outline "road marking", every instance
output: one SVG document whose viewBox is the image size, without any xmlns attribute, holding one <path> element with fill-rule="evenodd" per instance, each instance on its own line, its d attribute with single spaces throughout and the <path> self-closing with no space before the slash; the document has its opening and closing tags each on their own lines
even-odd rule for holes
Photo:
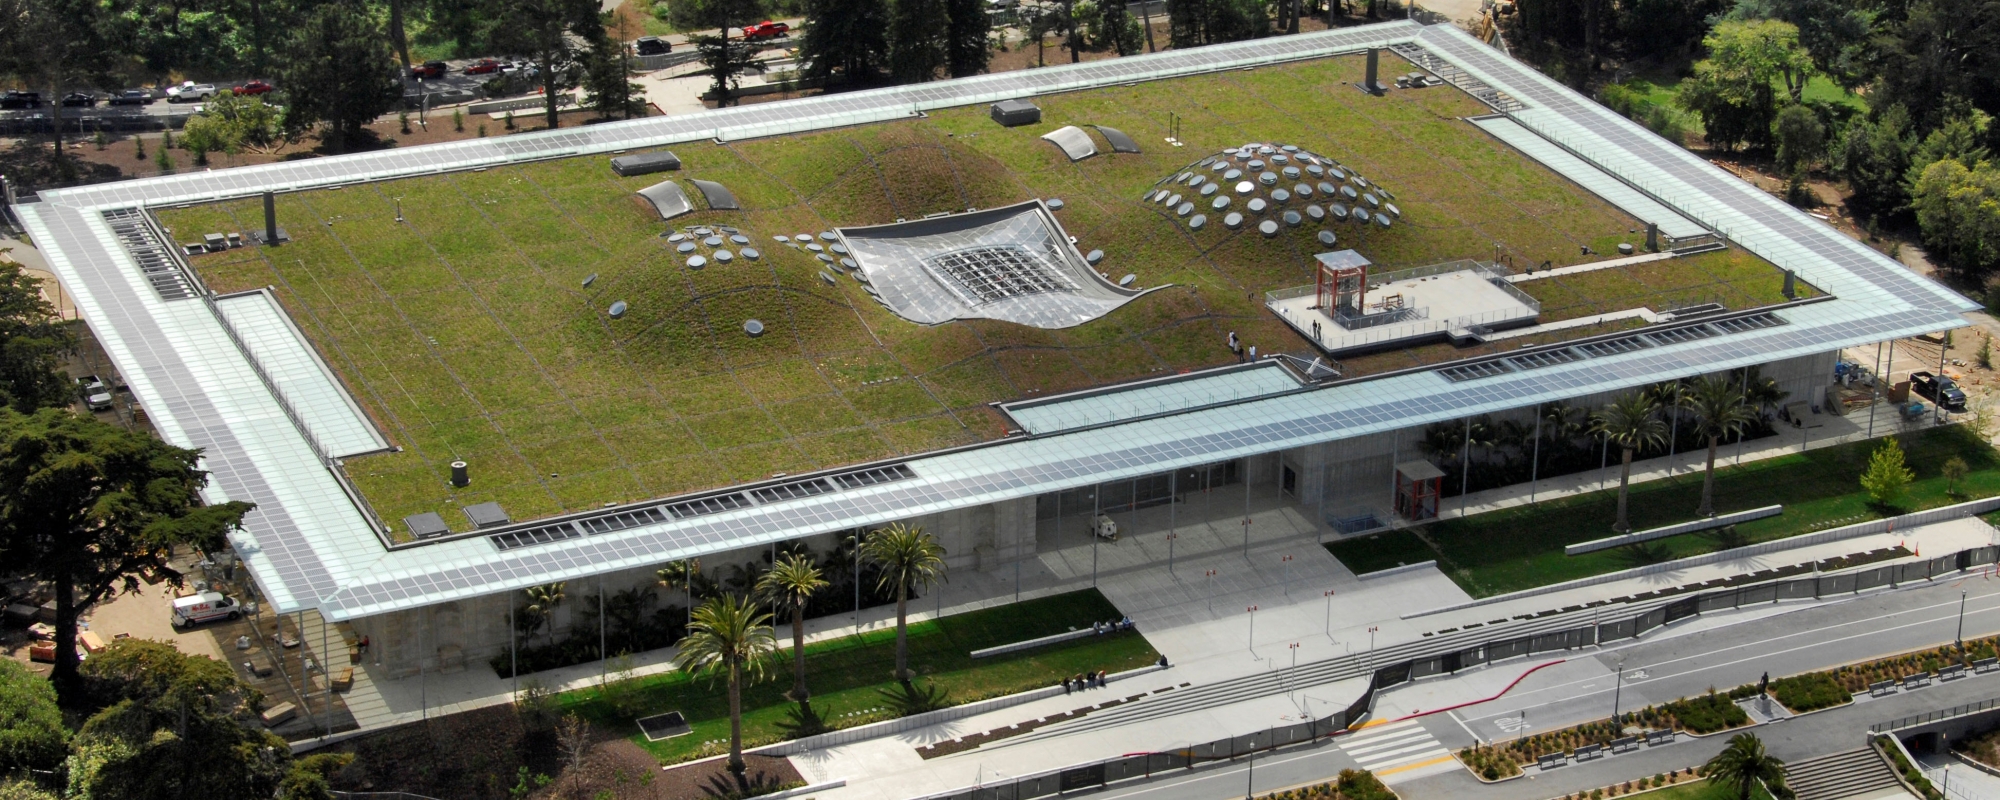
<svg viewBox="0 0 2000 800">
<path fill-rule="evenodd" d="M 1386 776 L 1423 768 L 1454 761 L 1455 757 L 1448 754 L 1430 760 L 1412 764 L 1408 764 L 1375 772 L 1378 778 Z"/>
<path fill-rule="evenodd" d="M 1339 748 L 1363 768 L 1382 775 L 1383 771 L 1421 762 L 1435 763 L 1439 756 L 1449 757 L 1449 751 L 1415 720 L 1406 720 L 1365 731 L 1352 734 L 1339 742 Z"/>
<path fill-rule="evenodd" d="M 1766 639 L 1670 659 L 1652 664 L 1655 669 L 1665 666 L 1771 644 L 1783 640 L 1944 608 L 1954 609 L 1951 614 L 1876 629 L 1742 658 L 1727 662 L 1694 667 L 1682 672 L 1643 679 L 1628 679 L 1625 683 L 1629 686 L 1687 676 L 1860 638 L 1877 636 L 1883 633 L 1935 623 L 1956 618 L 1956 604 L 1946 602 L 1896 611 L 1862 619 L 1846 620 L 1814 629 L 1785 634 Z M 1527 691 L 1514 695 L 1514 699 L 1523 699 L 1542 692 L 1575 688 L 1585 681 L 1577 680 Z M 1647 644 L 1649 640 L 1633 640 L 1628 643 L 1599 650 L 1600 654 Z M 2000 606 L 1967 610 L 1967 616 L 2000 610 Z M 1864 595 L 1839 602 L 1869 599 L 1874 595 Z M 1547 707 L 1556 701 L 1526 707 L 1531 708 Z M 1578 699 L 1576 695 L 1562 697 L 1564 701 Z M 1601 695 L 1603 690 L 1599 689 L 1585 694 Z M 1799 609 L 1824 608 L 1835 603 Z M 1602 679 L 1593 675 L 1592 680 Z"/>
</svg>

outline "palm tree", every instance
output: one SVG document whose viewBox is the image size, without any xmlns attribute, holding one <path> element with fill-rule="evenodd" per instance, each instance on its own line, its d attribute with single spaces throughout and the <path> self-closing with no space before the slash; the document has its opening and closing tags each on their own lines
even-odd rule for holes
<svg viewBox="0 0 2000 800">
<path fill-rule="evenodd" d="M 679 643 L 672 663 L 693 675 L 707 675 L 711 682 L 719 672 L 727 677 L 731 723 L 731 732 L 728 768 L 741 779 L 745 771 L 742 753 L 742 725 L 741 688 L 745 681 L 755 682 L 764 678 L 767 658 L 777 648 L 770 616 L 752 600 L 726 594 L 705 602 L 694 613 L 688 634 Z"/>
<path fill-rule="evenodd" d="M 1621 448 L 1621 475 L 1614 531 L 1621 534 L 1629 532 L 1628 509 L 1628 488 L 1631 462 L 1635 451 L 1648 446 L 1659 446 L 1665 439 L 1666 425 L 1656 416 L 1659 406 L 1647 392 L 1631 392 L 1616 399 L 1593 414 L 1592 432 Z"/>
<path fill-rule="evenodd" d="M 1541 467 L 1555 465 L 1564 459 L 1563 453 L 1577 448 L 1575 441 L 1587 428 L 1585 411 L 1561 402 L 1554 402 L 1541 407 L 1542 436 L 1547 444 L 1542 463 L 1536 467 L 1538 474 Z"/>
<path fill-rule="evenodd" d="M 1714 376 L 1704 376 L 1690 383 L 1679 395 L 1679 406 L 1690 414 L 1697 435 L 1705 438 L 1707 443 L 1707 457 L 1703 487 L 1697 515 L 1706 517 L 1714 515 L 1713 494 L 1715 463 L 1720 441 L 1727 436 L 1740 433 L 1756 419 L 1756 414 L 1745 401 L 1745 397 L 1739 386 L 1725 379 Z"/>
<path fill-rule="evenodd" d="M 530 604 L 525 609 L 532 618 L 548 621 L 549 635 L 553 644 L 554 632 L 553 612 L 566 598 L 565 588 L 567 582 L 555 582 L 547 584 L 528 587 L 525 592 Z"/>
<path fill-rule="evenodd" d="M 916 527 L 895 523 L 888 527 L 871 532 L 862 544 L 861 558 L 880 567 L 881 575 L 879 586 L 884 589 L 894 587 L 897 604 L 896 651 L 895 677 L 907 685 L 911 676 L 908 670 L 907 621 L 908 598 L 912 588 L 927 588 L 943 580 L 946 568 L 943 558 L 945 550 L 933 536 Z"/>
<path fill-rule="evenodd" d="M 809 720 L 813 719 L 806 682 L 806 668 L 803 648 L 805 628 L 804 624 L 806 608 L 813 595 L 829 585 L 809 554 L 793 553 L 781 558 L 758 582 L 758 592 L 776 603 L 781 602 L 790 608 L 793 633 L 795 684 L 790 697 L 800 704 L 802 719 Z"/>
<path fill-rule="evenodd" d="M 1786 773 L 1783 762 L 1767 753 L 1761 740 L 1753 734 L 1744 733 L 1733 736 L 1727 747 L 1704 765 L 1704 773 L 1710 780 L 1722 785 L 1734 787 L 1740 800 L 1749 800 L 1758 781 L 1770 785 L 1781 783 Z"/>
<path fill-rule="evenodd" d="M 686 594 L 689 624 L 692 624 L 695 601 L 694 581 L 701 572 L 701 563 L 699 558 L 673 561 L 655 572 L 660 586 L 683 589 Z"/>
</svg>

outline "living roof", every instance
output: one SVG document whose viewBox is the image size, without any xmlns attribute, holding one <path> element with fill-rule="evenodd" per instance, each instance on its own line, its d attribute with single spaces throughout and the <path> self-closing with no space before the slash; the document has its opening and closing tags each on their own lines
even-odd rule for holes
<svg viewBox="0 0 2000 800">
<path fill-rule="evenodd" d="M 1040 97 L 1043 125 L 1003 130 L 978 105 L 932 112 L 924 118 L 760 140 L 675 145 L 686 177 L 718 180 L 736 193 L 746 211 L 701 211 L 669 224 L 733 225 L 752 237 L 766 257 L 690 271 L 659 235 L 667 228 L 633 193 L 661 177 L 616 178 L 601 157 L 571 158 L 279 196 L 279 214 L 295 241 L 280 250 L 243 249 L 193 260 L 206 283 L 220 293 L 269 286 L 400 452 L 347 459 L 345 471 L 378 516 L 399 530 L 404 516 L 433 510 L 464 530 L 463 506 L 496 500 L 517 520 L 989 440 L 1005 434 L 1005 421 L 987 404 L 1229 363 L 1228 331 L 1268 352 L 1307 352 L 1310 346 L 1261 307 L 1263 292 L 1312 282 L 1312 227 L 1267 238 L 1214 225 L 1191 234 L 1140 200 L 1148 186 L 1203 155 L 1246 141 L 1292 142 L 1339 159 L 1394 189 L 1405 216 L 1394 229 L 1343 239 L 1386 270 L 1491 254 L 1496 241 L 1516 264 L 1574 265 L 1638 240 L 1641 224 L 1463 122 L 1489 109 L 1451 87 L 1368 96 L 1353 89 L 1364 61 L 1348 56 Z M 1104 249 L 1107 273 L 1136 272 L 1141 286 L 1173 283 L 1086 325 L 1055 331 L 982 320 L 916 326 L 877 306 L 852 279 L 827 286 L 811 253 L 774 244 L 770 237 L 1008 204 L 1035 197 L 1064 199 L 1058 218 L 1083 249 Z M 1728 296 L 1731 309 L 1779 300 L 1777 270 L 1737 249 L 1520 284 L 1544 305 L 1544 322 L 1645 305 L 1669 308 L 1688 296 Z M 1138 135 L 1147 154 L 1106 154 L 1073 164 L 1037 133 L 1064 124 L 1107 124 Z M 163 224 L 184 234 L 255 228 L 262 213 L 247 200 L 158 211 Z M 1442 362 L 1496 349 L 1429 345 L 1347 361 L 1350 376 Z M 1182 149 L 1159 141 L 1168 112 L 1181 116 Z M 472 463 L 471 487 L 448 486 L 448 463 Z M 630 313 L 614 322 L 603 312 L 613 300 L 628 300 Z M 750 317 L 770 326 L 758 339 L 739 332 Z M 1589 325 L 1558 334 L 1565 339 L 1605 331 Z"/>
</svg>

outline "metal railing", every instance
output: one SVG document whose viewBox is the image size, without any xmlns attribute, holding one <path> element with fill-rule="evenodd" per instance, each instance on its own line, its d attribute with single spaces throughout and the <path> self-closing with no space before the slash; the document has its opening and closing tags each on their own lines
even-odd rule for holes
<svg viewBox="0 0 2000 800">
<path fill-rule="evenodd" d="M 1868 728 L 1871 733 L 1891 733 L 1910 728 L 2000 708 L 2000 697 L 1996 697 L 1952 707 L 1951 708 L 1903 717 L 1872 725 Z"/>
<path fill-rule="evenodd" d="M 1414 644 L 1421 649 L 1380 666 L 1353 664 L 1352 669 L 1316 673 L 1312 680 L 1328 682 L 1367 675 L 1368 686 L 1354 703 L 1339 712 L 1295 724 L 1158 753 L 1130 754 L 926 796 L 917 800 L 1026 800 L 1091 789 L 1168 772 L 1192 769 L 1204 763 L 1235 758 L 1336 735 L 1365 717 L 1382 691 L 1423 678 L 1453 673 L 1484 664 L 1549 652 L 1573 650 L 1640 636 L 1669 624 L 1708 612 L 1796 599 L 1857 592 L 1886 585 L 1928 580 L 1996 562 L 2000 545 L 1967 550 L 1920 562 L 1867 567 L 1848 572 L 1742 585 L 1716 590 L 1653 598 L 1634 597 L 1626 613 L 1598 611 L 1585 625 L 1536 627 L 1532 619 L 1509 628 L 1492 640 L 1469 639 L 1465 632 Z"/>
</svg>

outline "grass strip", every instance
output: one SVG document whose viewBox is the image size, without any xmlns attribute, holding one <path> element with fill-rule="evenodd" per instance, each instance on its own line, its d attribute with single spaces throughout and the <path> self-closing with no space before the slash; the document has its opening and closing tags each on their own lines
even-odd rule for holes
<svg viewBox="0 0 2000 800">
<path fill-rule="evenodd" d="M 1615 488 L 1437 522 L 1419 532 L 1402 530 L 1329 544 L 1328 551 L 1357 573 L 1432 559 L 1472 597 L 1487 597 L 1750 544 L 1776 540 L 1844 525 L 1954 504 L 1967 498 L 2000 494 L 2000 455 L 1966 426 L 1951 426 L 1898 435 L 1916 479 L 1896 506 L 1873 505 L 1858 480 L 1879 440 L 1849 443 L 1732 466 L 1717 465 L 1715 507 L 1722 514 L 1777 503 L 1786 506 L 1782 515 L 1733 526 L 1733 532 L 1690 534 L 1647 542 L 1645 548 L 1624 547 L 1573 556 L 1564 555 L 1564 546 L 1610 536 L 1618 493 Z M 1642 530 L 1692 520 L 1699 501 L 1704 476 L 1697 471 L 1632 486 L 1629 503 L 1632 528 Z M 1956 455 L 1970 466 L 1967 476 L 1948 488 L 1940 466 Z"/>
<path fill-rule="evenodd" d="M 1120 617 L 1119 611 L 1094 588 L 914 623 L 909 626 L 910 664 L 920 688 L 941 694 L 945 705 L 955 705 L 1057 684 L 1062 677 L 1096 669 L 1116 673 L 1155 662 L 1159 653 L 1136 631 L 1119 632 L 974 661 L 971 651 L 1060 633 Z M 603 729 L 623 732 L 666 764 L 726 752 L 729 727 L 726 685 L 675 671 L 613 682 L 602 688 L 564 693 L 558 702 Z M 807 677 L 813 709 L 830 728 L 850 727 L 902 716 L 894 672 L 894 627 L 812 643 L 807 646 Z M 784 697 L 792 685 L 792 658 L 788 645 L 769 662 L 766 680 L 743 689 L 745 747 L 788 739 L 798 731 L 797 705 Z M 679 710 L 691 725 L 691 734 L 651 743 L 636 731 L 635 718 Z M 780 641 L 789 644 L 789 625 L 779 624 Z"/>
</svg>

